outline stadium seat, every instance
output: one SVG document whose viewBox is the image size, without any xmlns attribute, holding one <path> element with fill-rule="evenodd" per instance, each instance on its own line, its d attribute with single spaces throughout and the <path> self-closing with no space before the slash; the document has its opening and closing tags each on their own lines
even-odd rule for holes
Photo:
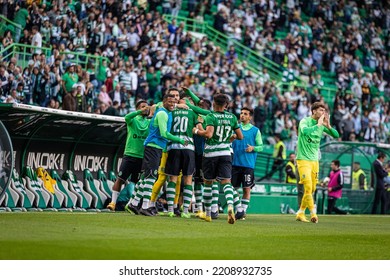
<svg viewBox="0 0 390 280">
<path fill-rule="evenodd" d="M 12 174 L 10 188 L 11 188 L 16 192 L 18 193 L 20 198 L 19 202 L 19 206 L 22 207 L 28 211 L 42 211 L 42 209 L 34 207 L 33 204 L 34 198 L 35 200 L 35 195 L 25 187 L 26 182 L 25 181 L 25 180 L 21 178 L 15 168 L 14 167 Z"/>
<path fill-rule="evenodd" d="M 82 186 L 83 186 L 82 182 L 78 181 L 76 177 L 72 171 L 71 170 L 67 170 L 63 175 L 63 179 L 67 180 L 69 188 L 73 193 L 77 195 L 78 199 L 78 206 L 92 212 L 93 211 L 99 211 L 98 209 L 94 208 L 93 209 L 92 202 L 93 198 L 90 194 L 83 190 Z"/>
<path fill-rule="evenodd" d="M 108 180 L 103 170 L 99 169 L 97 175 L 97 177 L 100 182 L 100 190 L 109 198 L 111 198 L 112 194 L 112 189 L 114 182 L 113 182 L 110 180 Z"/>
<path fill-rule="evenodd" d="M 105 203 L 108 198 L 100 189 L 99 187 L 100 183 L 98 180 L 94 179 L 90 171 L 91 170 L 85 169 L 84 172 L 84 188 L 93 198 L 93 208 L 101 209 L 104 211 L 111 211 L 109 210 L 104 208 Z"/>
<path fill-rule="evenodd" d="M 23 207 L 19 207 L 20 203 L 20 196 L 14 189 L 9 186 L 6 191 L 4 197 L 3 195 L 2 201 L 0 205 L 1 206 L 3 207 L 3 211 L 12 211 L 19 212 L 26 211 Z"/>
<path fill-rule="evenodd" d="M 5 192 L 4 194 L 0 199 L 0 212 L 11 212 L 11 209 L 9 207 L 3 206 L 1 205 L 5 205 L 4 201 L 6 200 L 7 196 L 7 195 Z"/>
<path fill-rule="evenodd" d="M 44 187 L 47 191 L 51 193 L 53 198 L 51 206 L 59 211 L 71 211 L 71 209 L 67 208 L 64 204 L 65 196 L 56 186 L 56 182 L 44 168 L 40 167 L 38 167 L 36 171 L 38 177 L 42 182 Z"/>
<path fill-rule="evenodd" d="M 34 194 L 35 198 L 33 202 L 33 205 L 37 207 L 42 209 L 44 211 L 58 211 L 53 206 L 54 197 L 53 194 L 46 190 L 43 186 L 42 182 L 38 181 L 37 175 L 34 171 L 31 166 L 26 166 L 23 170 L 23 175 L 26 181 L 25 185 L 27 189 L 31 191 Z"/>
<path fill-rule="evenodd" d="M 61 179 L 61 178 L 55 170 L 51 170 L 51 176 L 55 181 L 56 179 L 56 186 L 60 192 L 64 194 L 65 198 L 63 205 L 67 208 L 72 209 L 72 211 L 87 211 L 81 207 L 77 207 L 78 196 L 74 193 L 68 188 L 69 184 L 67 181 Z"/>
<path fill-rule="evenodd" d="M 110 171 L 108 175 L 108 180 L 112 181 L 113 182 L 117 181 L 116 180 L 116 176 L 114 171 Z"/>
</svg>

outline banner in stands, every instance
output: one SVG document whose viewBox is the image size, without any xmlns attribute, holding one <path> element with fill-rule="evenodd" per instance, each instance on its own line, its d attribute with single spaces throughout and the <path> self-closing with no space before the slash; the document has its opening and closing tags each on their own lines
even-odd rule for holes
<svg viewBox="0 0 390 280">
<path fill-rule="evenodd" d="M 0 104 L 0 118 L 9 134 L 15 151 L 15 166 L 18 172 L 22 172 L 24 166 L 30 166 L 34 169 L 41 167 L 49 170 L 54 169 L 61 175 L 68 169 L 73 170 L 80 181 L 84 169 L 88 167 L 95 177 L 97 170 L 102 169 L 106 173 L 115 169 L 118 162 L 118 156 L 122 157 L 127 132 L 124 118 L 100 115 L 57 110 L 21 104 Z"/>
</svg>

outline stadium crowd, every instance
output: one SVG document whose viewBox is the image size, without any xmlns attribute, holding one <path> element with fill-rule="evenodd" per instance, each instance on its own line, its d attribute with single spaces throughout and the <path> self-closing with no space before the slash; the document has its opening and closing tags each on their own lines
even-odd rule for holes
<svg viewBox="0 0 390 280">
<path fill-rule="evenodd" d="M 3 0 L 0 4 L 1 15 L 21 25 L 23 31 L 19 38 L 12 35 L 10 31 L 5 31 L 0 42 L 0 50 L 3 57 L 0 64 L 0 98 L 2 102 L 19 102 L 68 110 L 117 115 L 123 116 L 134 109 L 137 99 L 145 99 L 152 103 L 159 101 L 169 87 L 187 87 L 204 98 L 211 99 L 214 94 L 224 92 L 231 96 L 230 111 L 239 116 L 242 107 L 254 108 L 254 123 L 266 135 L 281 134 L 289 150 L 294 149 L 298 121 L 310 114 L 310 104 L 324 99 L 320 92 L 326 85 L 321 74 L 326 73 L 333 77 L 338 90 L 333 105 L 333 121 L 343 140 L 389 142 L 390 128 L 390 111 L 388 101 L 390 89 L 390 35 L 390 6 L 384 2 L 366 1 L 314 1 L 302 0 L 272 1 L 260 0 L 228 1 L 188 0 L 187 7 L 190 18 L 204 20 L 206 15 L 211 15 L 213 5 L 217 7 L 213 24 L 215 29 L 224 33 L 232 40 L 237 40 L 267 58 L 284 67 L 283 81 L 293 84 L 297 76 L 308 83 L 309 87 L 292 86 L 285 88 L 278 88 L 265 69 L 261 69 L 259 75 L 247 70 L 245 61 L 238 63 L 236 50 L 232 44 L 225 53 L 205 37 L 185 32 L 183 24 L 179 24 L 174 20 L 170 23 L 163 20 L 161 12 L 177 15 L 183 4 L 181 0 L 162 0 L 138 1 L 137 5 L 128 0 L 120 1 L 108 0 L 97 1 L 87 0 L 21 1 Z M 6 48 L 15 42 L 35 46 L 30 49 L 31 56 L 25 68 L 18 65 L 17 57 L 8 57 Z M 75 65 L 69 62 L 78 54 L 82 60 L 85 53 L 98 56 L 98 60 L 87 60 Z M 43 50 L 44 46 L 53 49 L 49 55 Z M 285 32 L 286 36 L 281 39 L 277 32 Z"/>
</svg>

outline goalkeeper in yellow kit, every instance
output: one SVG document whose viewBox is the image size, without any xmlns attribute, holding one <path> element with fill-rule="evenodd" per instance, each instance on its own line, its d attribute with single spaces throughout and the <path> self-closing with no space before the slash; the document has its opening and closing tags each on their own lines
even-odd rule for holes
<svg viewBox="0 0 390 280">
<path fill-rule="evenodd" d="M 320 142 L 324 132 L 334 138 L 339 138 L 339 133 L 330 126 L 329 115 L 326 111 L 325 104 L 318 102 L 313 103 L 311 108 L 312 116 L 302 119 L 299 124 L 298 132 L 297 155 L 296 160 L 300 177 L 300 184 L 303 184 L 304 188 L 304 193 L 301 204 L 296 216 L 296 221 L 309 222 L 306 218 L 305 213 L 306 208 L 309 209 L 311 216 L 310 221 L 314 223 L 318 223 L 318 219 L 314 205 L 313 194 L 316 189 L 319 169 L 319 152 Z"/>
</svg>

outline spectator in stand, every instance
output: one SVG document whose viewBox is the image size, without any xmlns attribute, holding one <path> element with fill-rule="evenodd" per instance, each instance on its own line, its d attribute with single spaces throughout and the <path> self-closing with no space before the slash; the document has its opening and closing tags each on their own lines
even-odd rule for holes
<svg viewBox="0 0 390 280">
<path fill-rule="evenodd" d="M 34 53 L 41 54 L 42 52 L 41 48 L 42 46 L 42 36 L 39 31 L 39 27 L 35 25 L 32 29 L 32 43 L 31 41 L 32 46 L 37 47 L 35 48 L 34 49 Z"/>
<path fill-rule="evenodd" d="M 374 128 L 378 128 L 380 123 L 381 119 L 380 115 L 376 107 L 374 106 L 368 116 L 368 118 L 370 122 Z"/>
<path fill-rule="evenodd" d="M 352 118 L 352 114 L 348 113 L 345 119 L 342 120 L 339 125 L 340 129 L 340 133 L 342 136 L 342 140 L 345 141 L 349 141 L 349 138 L 350 134 L 355 132 L 354 129 L 354 122 Z"/>
<path fill-rule="evenodd" d="M 62 80 L 62 84 L 63 96 L 65 96 L 72 90 L 73 86 L 73 85 L 77 83 L 79 78 L 77 74 L 75 72 L 75 64 L 70 64 L 67 69 L 67 72 L 63 75 Z"/>
<path fill-rule="evenodd" d="M 125 92 L 127 110 L 134 110 L 136 95 L 159 101 L 167 88 L 182 85 L 197 87 L 199 94 L 208 99 L 216 92 L 222 89 L 231 96 L 241 80 L 240 88 L 245 89 L 240 93 L 242 104 L 258 104 L 262 98 L 267 106 L 265 112 L 269 119 L 277 110 L 277 106 L 283 96 L 290 105 L 284 116 L 290 115 L 293 120 L 299 119 L 297 112 L 301 112 L 304 96 L 309 107 L 314 101 L 322 100 L 323 88 L 331 86 L 329 79 L 336 79 L 340 89 L 340 95 L 345 96 L 350 89 L 353 93 L 352 97 L 339 98 L 345 102 L 345 112 L 353 114 L 358 108 L 363 114 L 371 112 L 375 104 L 383 122 L 388 114 L 382 108 L 388 99 L 374 101 L 376 97 L 388 95 L 390 82 L 389 40 L 386 36 L 389 29 L 389 7 L 381 3 L 369 5 L 362 9 L 359 2 L 351 1 L 346 7 L 332 2 L 290 1 L 279 6 L 275 1 L 248 1 L 238 4 L 229 1 L 219 2 L 213 25 L 220 32 L 231 35 L 230 43 L 239 42 L 286 68 L 284 79 L 288 84 L 279 94 L 265 73 L 249 71 L 247 66 L 239 67 L 228 63 L 229 59 L 221 49 L 203 39 L 199 40 L 184 32 L 178 22 L 166 23 L 156 11 L 156 3 L 152 1 L 139 3 L 142 7 L 149 4 L 149 11 L 130 5 L 130 1 L 109 1 L 103 5 L 98 5 L 90 0 L 76 1 L 76 9 L 61 9 L 62 2 L 54 0 L 50 10 L 43 4 L 34 4 L 25 9 L 23 4 L 14 4 L 17 10 L 8 9 L 9 18 L 21 23 L 24 28 L 22 38 L 13 38 L 16 43 L 31 44 L 33 26 L 37 25 L 43 38 L 42 47 L 53 47 L 51 57 L 35 56 L 29 67 L 12 70 L 17 63 L 15 58 L 10 58 L 14 64 L 2 61 L 7 71 L 8 93 L 22 81 L 27 104 L 32 100 L 28 95 L 33 92 L 35 102 L 42 93 L 39 76 L 43 74 L 45 64 L 49 64 L 53 73 L 63 79 L 65 66 L 73 62 L 75 54 L 61 54 L 67 49 L 83 54 L 83 45 L 86 53 L 106 57 L 99 62 L 89 61 L 86 72 L 81 59 L 77 73 L 78 81 L 85 84 L 90 82 L 95 86 L 88 92 L 92 112 L 96 107 L 101 85 L 114 88 L 127 62 L 132 68 L 132 79 L 140 79 L 144 70 L 145 86 L 131 82 L 131 92 Z M 189 1 L 189 10 L 200 16 L 208 13 L 208 1 Z M 302 96 L 300 88 L 291 89 L 300 76 L 309 81 L 313 88 Z M 387 128 L 385 124 L 377 128 L 375 140 L 385 141 Z M 53 91 L 52 96 L 60 101 L 67 93 L 57 94 L 58 89 Z M 365 117 L 361 116 L 361 133 L 366 132 Z M 308 20 L 301 20 L 301 13 L 311 14 Z M 288 33 L 281 40 L 275 30 Z M 160 72 L 159 78 L 149 73 L 150 66 L 154 68 L 154 74 Z M 359 126 L 359 116 L 354 117 L 355 125 Z M 181 1 L 167 1 L 172 5 Z M 32 49 L 26 49 L 27 53 L 34 53 Z M 23 72 L 21 80 L 16 76 Z M 285 130 L 289 125 L 285 120 Z M 257 120 L 255 107 L 254 120 Z M 324 74 L 324 70 L 333 72 Z M 88 71 L 89 80 L 85 76 Z"/>
<path fill-rule="evenodd" d="M 64 110 L 71 111 L 75 111 L 77 110 L 76 89 L 71 89 L 71 90 L 67 92 L 63 99 L 62 108 Z"/>
<path fill-rule="evenodd" d="M 113 104 L 113 103 L 108 93 L 107 94 L 107 89 L 105 85 L 104 84 L 101 88 L 101 90 L 98 96 L 99 105 L 104 104 L 108 106 L 112 106 Z"/>
</svg>

